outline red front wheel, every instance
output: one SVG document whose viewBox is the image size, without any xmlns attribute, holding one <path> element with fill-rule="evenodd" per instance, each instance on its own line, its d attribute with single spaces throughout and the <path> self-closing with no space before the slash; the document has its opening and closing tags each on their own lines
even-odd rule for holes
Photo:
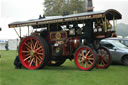
<svg viewBox="0 0 128 85">
<path fill-rule="evenodd" d="M 100 47 L 97 52 L 98 62 L 97 60 L 96 68 L 108 68 L 110 66 L 111 62 L 111 56 L 108 50 L 104 47 Z"/>
<path fill-rule="evenodd" d="M 23 66 L 27 68 L 28 69 L 37 69 L 45 66 L 48 61 L 48 48 L 47 44 L 43 38 L 36 36 L 30 36 L 25 38 L 24 38 L 21 43 L 19 47 L 19 58 Z"/>
<path fill-rule="evenodd" d="M 96 54 L 95 51 L 94 51 L 90 48 L 86 46 L 78 48 L 75 54 L 75 63 L 77 67 L 81 70 L 89 71 L 93 69 L 95 67 L 97 60 Z"/>
</svg>

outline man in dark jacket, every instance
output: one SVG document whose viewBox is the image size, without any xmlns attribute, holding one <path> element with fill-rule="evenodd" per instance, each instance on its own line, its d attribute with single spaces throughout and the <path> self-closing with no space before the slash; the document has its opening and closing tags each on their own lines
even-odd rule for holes
<svg viewBox="0 0 128 85">
<path fill-rule="evenodd" d="M 0 27 L 0 32 L 2 30 Z M 0 53 L 0 57 L 1 59 L 1 55 Z"/>
<path fill-rule="evenodd" d="M 85 23 L 87 24 L 83 27 L 83 31 L 84 33 L 81 37 L 81 38 L 86 40 L 85 45 L 89 45 L 90 46 L 93 42 L 93 22 L 90 20 L 89 20 Z"/>
<path fill-rule="evenodd" d="M 16 69 L 18 69 L 22 68 L 22 65 L 19 59 L 19 55 L 18 57 L 17 55 L 14 61 L 14 65 Z"/>
</svg>

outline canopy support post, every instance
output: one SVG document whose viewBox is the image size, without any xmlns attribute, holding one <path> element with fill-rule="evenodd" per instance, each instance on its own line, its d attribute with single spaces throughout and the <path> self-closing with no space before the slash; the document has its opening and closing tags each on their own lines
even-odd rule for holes
<svg viewBox="0 0 128 85">
<path fill-rule="evenodd" d="M 107 20 L 105 15 L 105 32 L 107 32 Z"/>
<path fill-rule="evenodd" d="M 20 36 L 21 38 L 21 27 L 19 27 Z"/>
<path fill-rule="evenodd" d="M 14 29 L 19 38 L 21 39 L 21 37 L 18 33 L 14 27 Z"/>
<path fill-rule="evenodd" d="M 28 37 L 29 35 L 29 25 L 28 27 Z"/>
<path fill-rule="evenodd" d="M 116 26 L 115 21 L 115 17 L 113 17 L 113 23 L 114 31 L 116 31 Z"/>
</svg>

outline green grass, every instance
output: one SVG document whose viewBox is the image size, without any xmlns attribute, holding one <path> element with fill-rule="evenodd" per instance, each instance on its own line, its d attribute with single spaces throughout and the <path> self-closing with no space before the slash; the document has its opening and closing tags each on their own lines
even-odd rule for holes
<svg viewBox="0 0 128 85">
<path fill-rule="evenodd" d="M 13 63 L 14 60 L 17 53 L 16 51 L 0 51 L 1 55 L 2 55 L 0 59 L 0 85 L 128 85 L 128 67 L 126 66 L 116 65 L 112 65 L 107 69 L 94 69 L 91 71 L 81 71 L 75 66 L 74 61 L 71 61 L 67 60 L 62 66 L 58 67 L 48 67 L 48 66 L 43 69 L 39 70 L 35 70 L 19 69 L 15 69 Z"/>
</svg>

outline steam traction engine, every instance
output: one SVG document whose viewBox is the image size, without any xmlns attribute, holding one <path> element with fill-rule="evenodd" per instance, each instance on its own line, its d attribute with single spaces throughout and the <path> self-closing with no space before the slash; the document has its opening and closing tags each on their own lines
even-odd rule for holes
<svg viewBox="0 0 128 85">
<path fill-rule="evenodd" d="M 115 34 L 115 20 L 120 19 L 121 19 L 121 15 L 118 11 L 111 9 L 110 10 L 97 12 L 93 12 L 76 14 L 65 16 L 60 16 L 48 18 L 42 18 L 33 20 L 29 20 L 24 22 L 16 22 L 9 24 L 9 28 L 14 28 L 17 34 L 19 34 L 18 33 L 15 28 L 20 26 L 20 28 L 26 26 L 28 27 L 28 36 L 22 37 L 21 34 L 17 36 L 19 36 L 21 40 L 19 47 L 19 58 L 22 65 L 28 69 L 37 69 L 42 68 L 46 65 L 57 66 L 59 66 L 64 63 L 66 59 L 70 59 L 70 60 L 74 59 L 76 65 L 79 69 L 84 70 L 92 70 L 94 67 L 99 68 L 108 68 L 111 62 L 111 57 L 108 51 L 105 47 L 101 47 L 99 43 L 101 39 L 108 37 L 114 36 Z M 30 27 L 32 27 L 34 31 L 30 35 L 29 30 Z M 112 27 L 109 20 L 113 20 L 113 29 Z M 40 29 L 40 31 L 37 30 Z"/>
</svg>

